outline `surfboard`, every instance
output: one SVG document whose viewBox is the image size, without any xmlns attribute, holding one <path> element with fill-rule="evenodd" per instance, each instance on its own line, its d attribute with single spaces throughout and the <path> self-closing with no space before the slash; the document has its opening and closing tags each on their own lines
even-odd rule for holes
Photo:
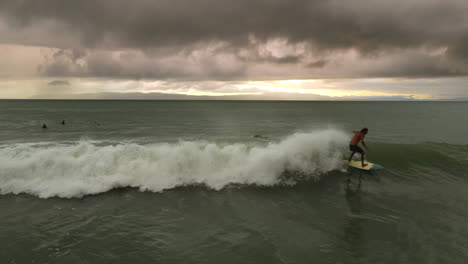
<svg viewBox="0 0 468 264">
<path fill-rule="evenodd" d="M 383 166 L 373 163 L 365 161 L 368 165 L 364 167 L 362 167 L 362 163 L 361 161 L 353 160 L 349 162 L 347 161 L 349 160 L 344 160 L 345 164 L 346 164 L 351 167 L 362 170 L 371 171 L 377 171 L 383 169 Z"/>
</svg>

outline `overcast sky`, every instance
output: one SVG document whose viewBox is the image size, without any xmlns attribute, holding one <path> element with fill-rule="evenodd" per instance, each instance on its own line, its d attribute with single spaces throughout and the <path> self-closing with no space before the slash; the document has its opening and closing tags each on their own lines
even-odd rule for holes
<svg viewBox="0 0 468 264">
<path fill-rule="evenodd" d="M 215 99 L 225 98 L 246 99 L 330 99 L 334 100 L 353 99 L 403 100 L 408 99 L 468 99 L 468 1 L 464 0 L 192 0 L 40 0 L 0 0 L 0 98 L 169 98 L 178 98 L 187 99 L 210 96 Z"/>
</svg>

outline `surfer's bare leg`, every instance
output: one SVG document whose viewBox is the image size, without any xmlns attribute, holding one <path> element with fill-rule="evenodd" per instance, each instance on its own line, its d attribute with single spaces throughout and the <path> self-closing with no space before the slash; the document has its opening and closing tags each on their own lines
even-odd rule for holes
<svg viewBox="0 0 468 264">
<path fill-rule="evenodd" d="M 364 167 L 368 165 L 369 164 L 364 163 L 364 155 L 365 157 L 364 152 L 362 152 L 361 155 L 362 167 Z"/>
<path fill-rule="evenodd" d="M 348 162 L 350 162 L 351 161 L 353 156 L 356 152 L 353 151 L 349 157 Z"/>
</svg>

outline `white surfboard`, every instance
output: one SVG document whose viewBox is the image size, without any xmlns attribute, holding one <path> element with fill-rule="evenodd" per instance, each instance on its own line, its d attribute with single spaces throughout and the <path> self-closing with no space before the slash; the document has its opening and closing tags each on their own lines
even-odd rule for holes
<svg viewBox="0 0 468 264">
<path fill-rule="evenodd" d="M 368 165 L 364 167 L 362 167 L 362 163 L 361 161 L 353 160 L 349 162 L 347 161 L 349 160 L 344 160 L 345 164 L 346 164 L 351 167 L 362 170 L 373 171 L 375 171 L 383 169 L 383 166 L 373 163 L 365 161 L 365 163 Z"/>
</svg>

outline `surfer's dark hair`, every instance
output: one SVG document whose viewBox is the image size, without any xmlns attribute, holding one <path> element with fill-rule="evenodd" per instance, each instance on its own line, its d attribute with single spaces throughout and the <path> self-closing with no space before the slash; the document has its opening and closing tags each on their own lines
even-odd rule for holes
<svg viewBox="0 0 468 264">
<path fill-rule="evenodd" d="M 365 128 L 361 129 L 360 133 L 361 132 L 368 132 L 368 128 Z"/>
</svg>

